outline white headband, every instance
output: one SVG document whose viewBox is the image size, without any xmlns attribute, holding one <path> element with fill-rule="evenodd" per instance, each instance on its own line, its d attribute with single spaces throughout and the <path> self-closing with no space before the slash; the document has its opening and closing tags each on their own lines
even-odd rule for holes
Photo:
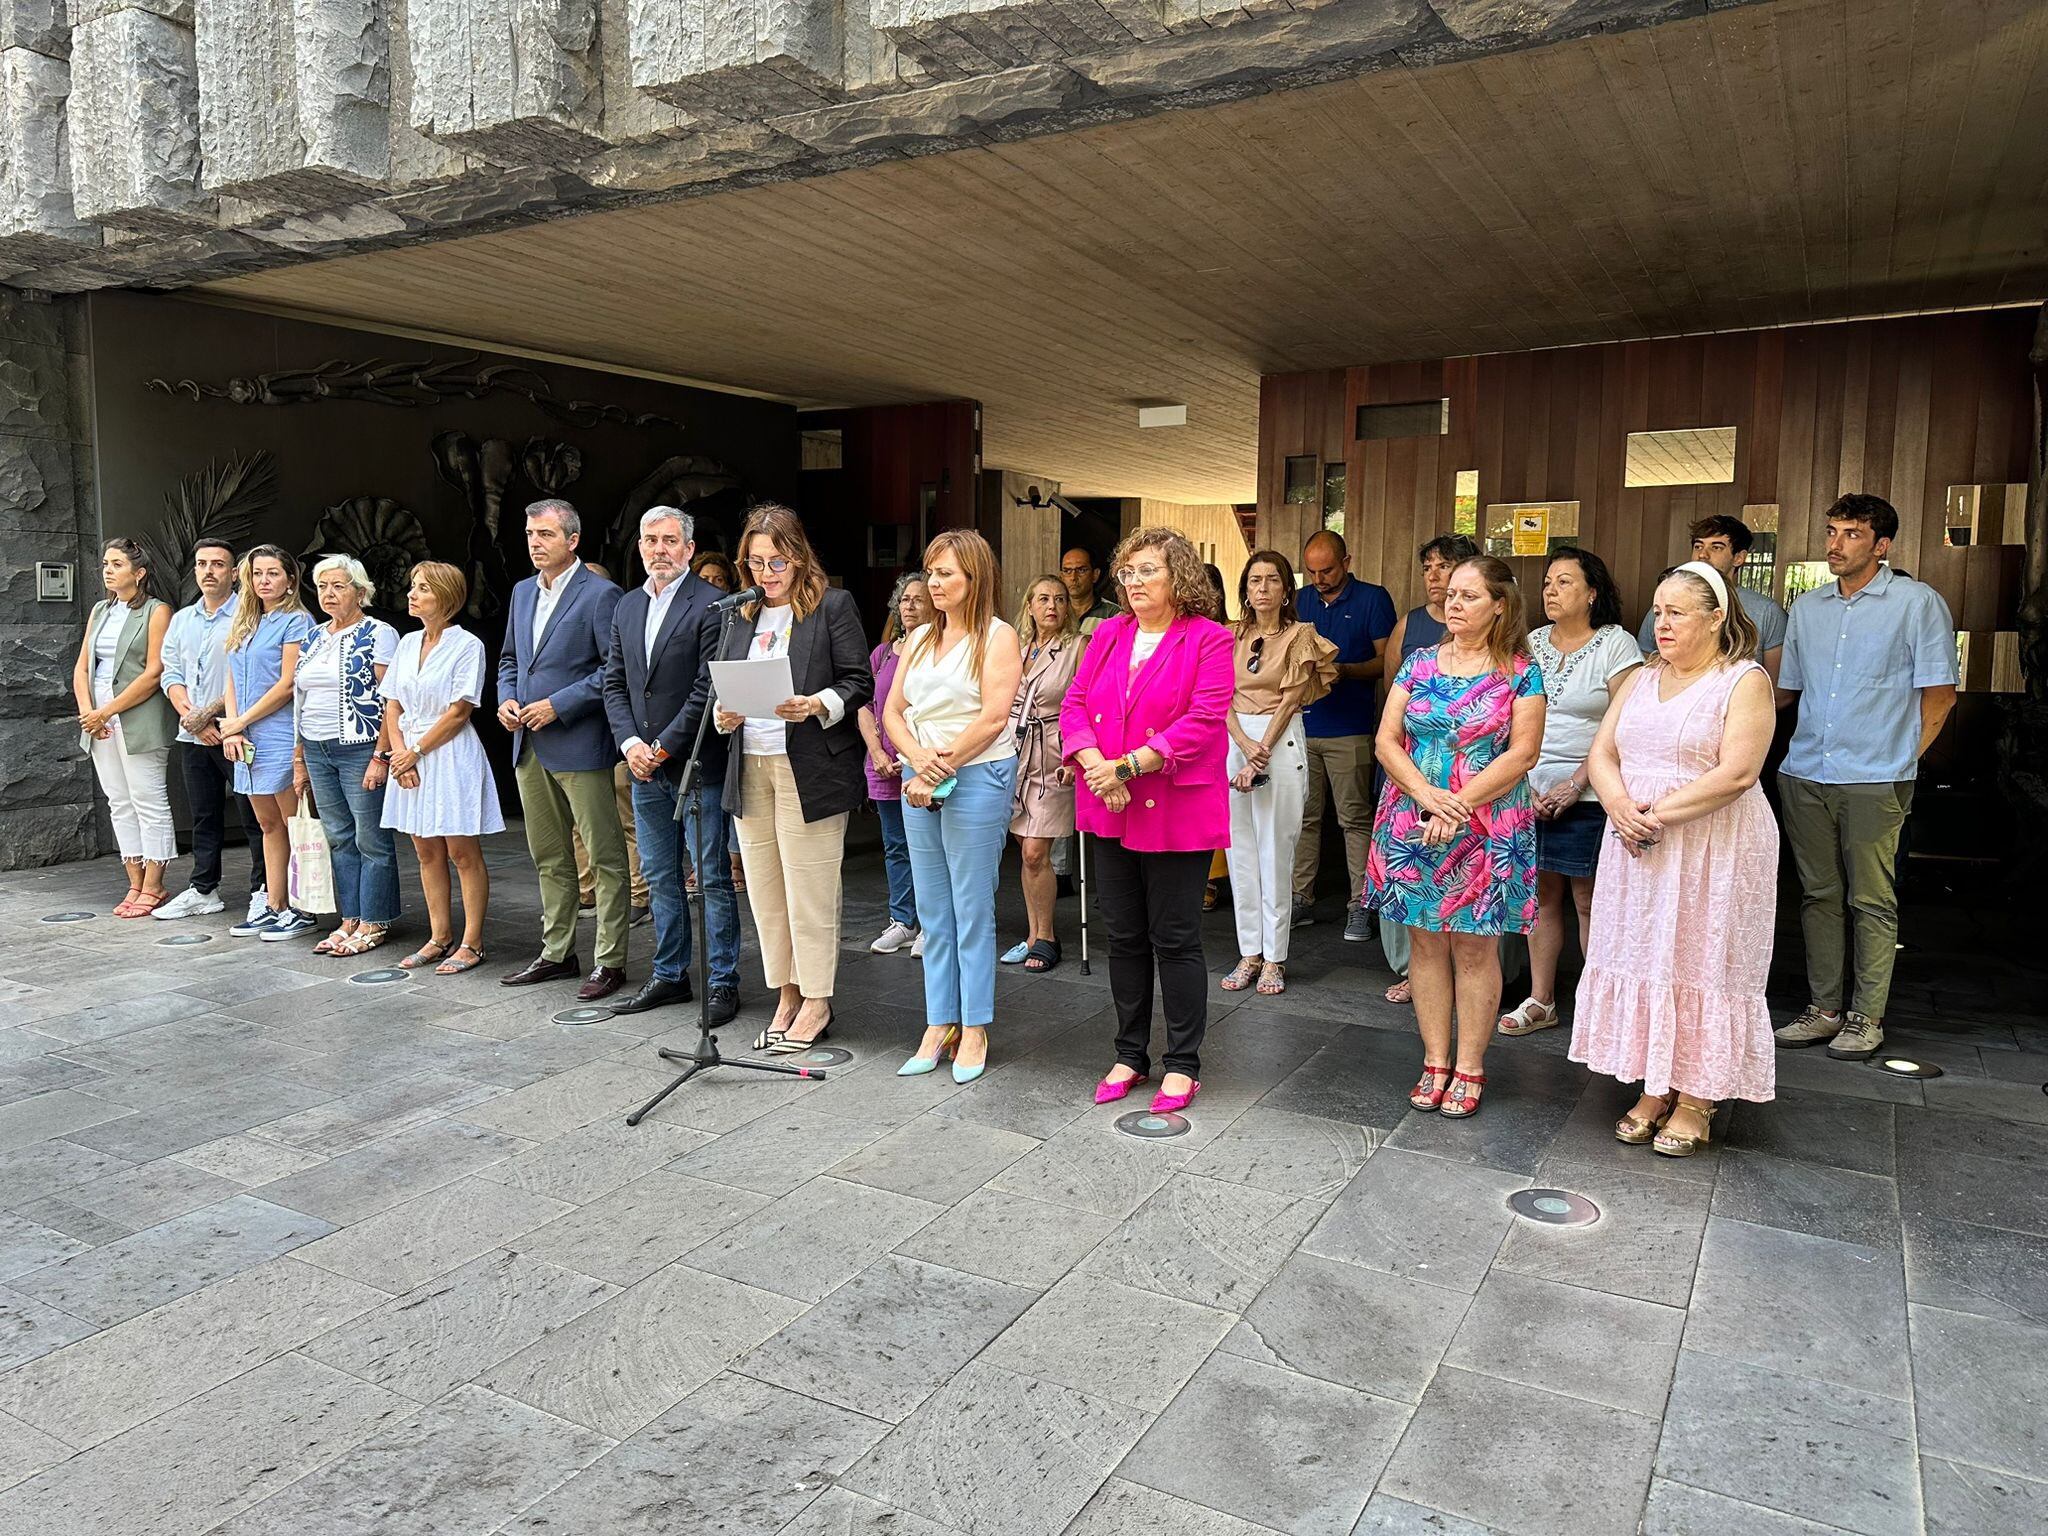
<svg viewBox="0 0 2048 1536">
<path fill-rule="evenodd" d="M 1728 612 L 1730 605 L 1730 594 L 1722 573 L 1711 564 L 1701 561 L 1690 561 L 1675 567 L 1673 575 L 1681 572 L 1695 575 L 1703 579 L 1714 593 L 1722 612 Z"/>
</svg>

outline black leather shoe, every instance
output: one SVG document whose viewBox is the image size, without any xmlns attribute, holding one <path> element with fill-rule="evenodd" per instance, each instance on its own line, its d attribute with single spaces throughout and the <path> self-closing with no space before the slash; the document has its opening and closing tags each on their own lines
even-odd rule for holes
<svg viewBox="0 0 2048 1536">
<path fill-rule="evenodd" d="M 691 1001 L 693 994 L 690 979 L 686 976 L 677 981 L 650 979 L 639 992 L 624 1000 L 610 1005 L 614 1013 L 627 1014 L 636 1013 L 675 1003 Z"/>
<path fill-rule="evenodd" d="M 584 981 L 577 994 L 578 1000 L 587 1003 L 596 1002 L 609 997 L 620 989 L 626 978 L 622 968 L 599 966 L 592 971 Z"/>
<path fill-rule="evenodd" d="M 734 986 L 713 984 L 709 989 L 709 1021 L 714 1026 L 725 1024 L 735 1018 L 740 1008 L 738 989 Z"/>
<path fill-rule="evenodd" d="M 510 987 L 523 986 L 578 977 L 581 973 L 577 957 L 572 953 L 560 961 L 551 961 L 539 956 L 521 970 L 502 978 L 501 985 Z"/>
</svg>

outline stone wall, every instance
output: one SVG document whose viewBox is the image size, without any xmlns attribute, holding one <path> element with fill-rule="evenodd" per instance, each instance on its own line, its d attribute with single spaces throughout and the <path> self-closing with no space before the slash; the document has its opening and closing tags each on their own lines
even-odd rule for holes
<svg viewBox="0 0 2048 1536">
<path fill-rule="evenodd" d="M 92 856 L 100 846 L 90 765 L 80 748 L 70 679 L 91 599 L 99 590 L 84 301 L 72 298 L 36 303 L 0 288 L 0 813 L 0 870 Z M 74 600 L 66 604 L 37 602 L 35 568 L 38 561 L 65 561 L 74 566 Z"/>
<path fill-rule="evenodd" d="M 201 0 L 22 0 L 0 0 L 0 282 L 56 292 L 133 285 L 177 287 L 272 265 L 839 169 L 1218 102 L 1371 70 L 1399 69 L 1689 16 L 1750 0 Z"/>
</svg>

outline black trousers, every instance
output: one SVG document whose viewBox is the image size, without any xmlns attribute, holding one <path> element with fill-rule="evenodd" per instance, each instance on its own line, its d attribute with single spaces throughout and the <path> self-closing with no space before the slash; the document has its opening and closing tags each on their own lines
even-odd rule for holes
<svg viewBox="0 0 2048 1536">
<path fill-rule="evenodd" d="M 1107 933 L 1112 994 L 1118 1017 L 1117 1059 L 1140 1073 L 1148 1074 L 1155 966 L 1168 1030 L 1162 1071 L 1197 1076 L 1206 1020 L 1208 978 L 1200 931 L 1203 897 L 1212 857 L 1211 852 L 1147 853 L 1129 851 L 1116 839 L 1097 837 L 1088 842 L 1089 875 Z"/>
<path fill-rule="evenodd" d="M 179 742 L 175 747 L 192 824 L 192 887 L 202 892 L 215 892 L 222 880 L 222 856 L 228 802 L 238 805 L 251 854 L 251 892 L 266 889 L 261 832 L 247 799 L 233 792 L 233 766 L 218 747 Z"/>
</svg>

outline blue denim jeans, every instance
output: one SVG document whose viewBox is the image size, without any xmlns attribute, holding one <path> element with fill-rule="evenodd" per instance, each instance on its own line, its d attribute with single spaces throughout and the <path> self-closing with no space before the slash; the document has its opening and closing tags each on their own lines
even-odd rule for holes
<svg viewBox="0 0 2048 1536">
<path fill-rule="evenodd" d="M 392 832 L 380 822 L 385 789 L 365 790 L 362 780 L 376 748 L 374 742 L 353 745 L 335 741 L 302 740 L 302 748 L 314 800 L 328 843 L 339 916 L 380 925 L 393 923 L 399 914 L 399 882 Z"/>
<path fill-rule="evenodd" d="M 699 899 L 705 902 L 709 984 L 737 988 L 740 936 L 737 897 L 731 880 L 729 822 L 722 805 L 722 785 L 707 782 L 699 788 L 699 813 L 690 827 L 676 820 L 677 786 L 663 773 L 646 782 L 635 779 L 631 789 L 642 875 L 647 883 L 655 933 L 654 978 L 666 981 L 682 980 L 692 965 L 694 934 L 681 871 L 685 849 L 698 878 Z"/>
<path fill-rule="evenodd" d="M 913 870 L 905 828 L 905 813 L 901 800 L 876 800 L 874 804 L 880 820 L 888 893 L 888 914 L 892 921 L 911 927 L 918 927 L 918 916 L 915 903 Z"/>
<path fill-rule="evenodd" d="M 906 806 L 902 811 L 914 874 L 916 906 L 925 937 L 924 984 L 928 1025 L 986 1026 L 992 1023 L 996 958 L 995 901 L 1000 865 L 1012 812 L 1016 759 L 963 767 L 950 797 L 928 811 Z"/>
</svg>

